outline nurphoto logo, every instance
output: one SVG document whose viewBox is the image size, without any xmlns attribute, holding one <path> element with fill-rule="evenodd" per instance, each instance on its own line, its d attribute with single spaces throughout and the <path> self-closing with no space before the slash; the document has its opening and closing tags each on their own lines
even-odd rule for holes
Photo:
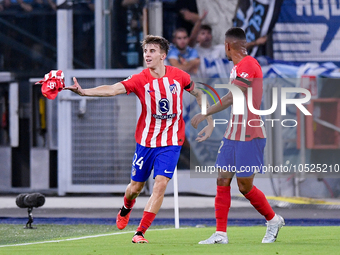
<svg viewBox="0 0 340 255">
<path fill-rule="evenodd" d="M 233 100 L 232 115 L 245 115 L 246 102 L 250 112 L 260 116 L 269 115 L 275 112 L 277 108 L 278 104 L 278 88 L 274 87 L 272 89 L 272 104 L 270 109 L 264 110 L 259 110 L 254 108 L 253 103 L 253 95 L 251 86 L 247 90 L 247 103 L 245 97 L 245 96 L 241 89 L 234 85 L 230 84 L 216 84 L 214 88 L 227 88 L 232 94 Z M 281 89 L 281 115 L 284 116 L 287 114 L 287 105 L 294 105 L 305 115 L 312 115 L 305 107 L 303 104 L 309 102 L 311 98 L 311 94 L 309 90 L 305 88 L 285 87 Z M 250 119 L 247 123 L 243 122 L 231 123 L 231 125 L 239 124 L 246 125 L 253 127 L 259 127 L 264 125 L 264 121 L 260 119 Z M 294 127 L 297 125 L 297 121 L 293 119 L 285 119 L 280 122 L 283 127 Z M 205 93 L 202 97 L 202 103 L 201 114 L 206 116 L 207 112 L 207 98 Z M 301 98 L 290 98 L 286 95 L 289 93 L 298 93 L 305 94 L 305 97 Z M 227 124 L 229 121 L 225 119 L 214 119 L 214 126 L 218 124 Z M 267 122 L 271 122 L 273 128 L 275 121 L 280 121 L 279 119 L 266 119 Z M 287 122 L 293 122 L 293 125 L 288 125 Z M 199 83 L 208 86 L 210 89 L 213 88 L 203 83 Z M 209 92 L 209 94 L 213 99 L 213 97 Z M 218 97 L 221 104 L 222 105 L 220 98 Z M 218 93 L 214 90 L 215 94 Z"/>
</svg>

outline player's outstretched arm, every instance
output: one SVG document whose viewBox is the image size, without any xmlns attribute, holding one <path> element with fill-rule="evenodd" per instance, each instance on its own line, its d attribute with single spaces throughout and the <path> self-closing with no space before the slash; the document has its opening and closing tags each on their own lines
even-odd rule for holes
<svg viewBox="0 0 340 255">
<path fill-rule="evenodd" d="M 219 100 L 216 104 L 215 104 L 207 108 L 207 113 L 206 115 L 202 115 L 201 113 L 196 114 L 191 120 L 191 122 L 192 126 L 196 129 L 199 123 L 203 121 L 206 117 L 221 111 L 229 107 L 233 104 L 233 97 L 231 92 L 229 91 L 226 95 L 221 98 L 222 105 Z M 246 88 L 241 86 L 236 86 L 244 93 L 246 92 Z"/>
<path fill-rule="evenodd" d="M 71 86 L 63 88 L 71 91 L 81 96 L 105 97 L 113 96 L 126 93 L 126 91 L 125 86 L 121 83 L 119 82 L 112 85 L 103 85 L 96 87 L 88 89 L 84 89 L 80 86 L 75 77 L 73 77 L 74 84 Z"/>
<path fill-rule="evenodd" d="M 202 115 L 203 118 L 202 119 L 200 122 L 206 119 L 208 123 L 209 124 L 206 126 L 198 133 L 198 137 L 196 139 L 196 141 L 201 142 L 205 140 L 210 137 L 214 128 L 213 124 L 213 120 L 211 116 L 204 116 Z M 201 109 L 201 107 L 202 98 L 203 92 L 202 91 L 196 88 L 195 88 L 189 92 L 196 98 L 197 102 Z M 207 101 L 207 108 L 209 108 L 209 104 Z M 196 129 L 197 127 L 196 125 L 196 127 L 194 126 Z"/>
<path fill-rule="evenodd" d="M 222 105 L 219 100 L 216 104 L 215 104 L 207 108 L 207 113 L 206 115 L 202 115 L 201 113 L 196 114 L 191 120 L 191 122 L 192 126 L 196 129 L 199 123 L 201 123 L 206 117 L 218 112 L 219 112 L 227 108 L 231 105 L 232 105 L 233 100 L 231 92 L 229 92 L 229 93 L 221 98 Z"/>
</svg>

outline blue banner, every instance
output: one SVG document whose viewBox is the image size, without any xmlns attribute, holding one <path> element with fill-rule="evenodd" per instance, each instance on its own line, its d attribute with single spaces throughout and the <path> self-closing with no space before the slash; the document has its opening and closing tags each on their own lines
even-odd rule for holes
<svg viewBox="0 0 340 255">
<path fill-rule="evenodd" d="M 276 22 L 280 12 L 280 8 L 282 4 L 283 0 L 239 0 L 238 5 L 236 10 L 236 14 L 233 20 L 233 27 L 240 27 L 245 30 L 247 41 L 250 42 L 254 41 L 258 38 L 266 35 L 271 32 Z M 251 50 L 250 55 L 255 56 L 258 49 L 258 47 L 253 47 Z"/>
<path fill-rule="evenodd" d="M 339 62 L 340 56 L 340 49 L 339 45 L 340 35 L 339 31 L 340 23 L 340 4 L 339 0 L 285 0 L 282 5 L 280 15 L 273 32 L 273 39 L 274 59 L 289 61 L 303 62 L 314 61 L 319 62 L 330 61 Z"/>
</svg>

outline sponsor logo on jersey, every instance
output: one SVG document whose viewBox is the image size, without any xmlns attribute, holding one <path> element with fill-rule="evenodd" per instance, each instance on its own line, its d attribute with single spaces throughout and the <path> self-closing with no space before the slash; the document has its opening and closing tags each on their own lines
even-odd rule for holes
<svg viewBox="0 0 340 255">
<path fill-rule="evenodd" d="M 157 119 L 170 119 L 176 117 L 176 113 L 173 114 L 164 115 L 160 115 L 154 114 L 151 116 Z"/>
<path fill-rule="evenodd" d="M 243 71 L 240 75 L 242 78 L 247 79 L 249 75 L 248 73 L 244 72 Z"/>
<path fill-rule="evenodd" d="M 165 113 L 169 112 L 169 100 L 166 98 L 161 98 L 163 99 L 159 100 L 159 112 L 163 114 L 167 114 Z"/>
</svg>

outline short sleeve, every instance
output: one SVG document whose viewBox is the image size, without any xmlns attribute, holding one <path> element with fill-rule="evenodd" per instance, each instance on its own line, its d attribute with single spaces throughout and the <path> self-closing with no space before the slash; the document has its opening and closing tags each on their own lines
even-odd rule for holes
<svg viewBox="0 0 340 255">
<path fill-rule="evenodd" d="M 140 74 L 136 74 L 129 76 L 129 77 L 122 81 L 121 82 L 124 86 L 127 92 L 127 94 L 130 94 L 132 92 L 136 93 L 136 89 L 140 83 Z"/>
<path fill-rule="evenodd" d="M 190 50 L 189 59 L 187 60 L 192 60 L 200 57 L 199 56 L 199 55 L 197 50 L 193 48 L 190 48 Z"/>
<path fill-rule="evenodd" d="M 248 62 L 248 63 L 243 64 L 238 66 L 237 69 L 236 73 L 236 77 L 233 82 L 236 85 L 247 88 L 251 86 L 252 81 L 254 77 L 255 71 L 254 73 L 254 68 L 253 64 Z"/>
<path fill-rule="evenodd" d="M 177 48 L 171 48 L 168 53 L 167 58 L 168 59 L 178 59 L 179 51 L 178 52 Z"/>
<path fill-rule="evenodd" d="M 191 82 L 191 79 L 189 74 L 183 71 L 182 85 L 184 89 L 184 90 L 188 91 L 188 92 L 193 90 L 194 88 L 194 82 Z"/>
</svg>

